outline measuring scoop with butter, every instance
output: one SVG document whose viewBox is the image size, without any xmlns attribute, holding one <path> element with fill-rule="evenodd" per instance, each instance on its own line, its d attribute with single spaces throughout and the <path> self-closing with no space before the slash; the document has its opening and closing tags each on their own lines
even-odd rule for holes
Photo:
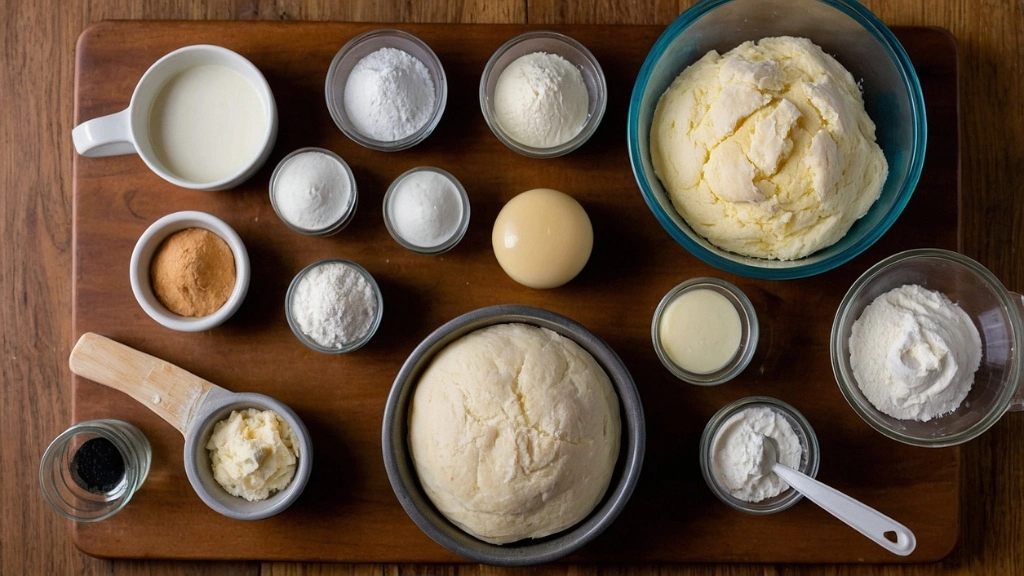
<svg viewBox="0 0 1024 576">
<path fill-rule="evenodd" d="M 255 393 L 233 393 L 169 363 L 94 333 L 84 333 L 72 350 L 69 363 L 73 373 L 125 393 L 146 406 L 182 433 L 185 437 L 184 460 L 187 477 L 198 496 L 212 509 L 233 519 L 256 520 L 274 516 L 289 507 L 301 494 L 309 478 L 312 467 L 312 442 L 303 421 L 286 404 L 268 396 Z M 232 433 L 243 433 L 260 438 L 260 442 L 244 443 L 232 441 Z"/>
</svg>

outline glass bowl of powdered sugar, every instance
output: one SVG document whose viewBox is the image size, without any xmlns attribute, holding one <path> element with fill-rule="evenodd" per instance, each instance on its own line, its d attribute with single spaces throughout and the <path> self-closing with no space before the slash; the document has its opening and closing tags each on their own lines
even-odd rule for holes
<svg viewBox="0 0 1024 576">
<path fill-rule="evenodd" d="M 597 130 L 606 109 L 608 96 L 605 76 L 598 60 L 583 44 L 568 36 L 552 31 L 537 30 L 524 33 L 509 40 L 495 51 L 484 68 L 479 87 L 479 102 L 484 119 L 495 136 L 510 149 L 531 158 L 553 158 L 567 154 L 583 145 Z"/>
<path fill-rule="evenodd" d="M 326 103 L 334 122 L 345 135 L 360 145 L 379 151 L 397 151 L 407 149 L 425 140 L 439 123 L 447 101 L 447 79 L 440 60 L 427 44 L 412 34 L 396 29 L 377 29 L 355 36 L 337 52 L 327 72 L 325 87 Z"/>
<path fill-rule="evenodd" d="M 368 343 L 379 327 L 383 311 L 383 298 L 378 285 L 371 274 L 362 266 L 347 260 L 332 258 L 317 261 L 309 265 L 296 275 L 290 285 L 286 295 L 286 318 L 291 329 L 300 342 L 315 351 L 331 354 L 349 353 L 356 350 Z"/>
<path fill-rule="evenodd" d="M 450 250 L 461 240 L 468 228 L 470 216 L 470 204 L 468 195 L 459 180 L 446 171 L 436 167 L 422 166 L 407 171 L 394 180 L 385 195 L 383 203 L 383 216 L 386 227 L 397 243 L 414 252 L 431 255 L 441 254 Z"/>
<path fill-rule="evenodd" d="M 271 177 L 269 185 L 270 198 L 274 211 L 286 226 L 301 234 L 313 236 L 328 236 L 339 232 L 351 222 L 358 204 L 358 193 L 354 176 L 350 167 L 342 158 L 330 150 L 314 147 L 306 147 L 294 151 L 284 157 L 277 165 Z"/>
<path fill-rule="evenodd" d="M 838 308 L 831 335 L 831 354 L 834 373 L 841 391 L 855 412 L 875 429 L 890 438 L 915 446 L 942 447 L 963 443 L 985 432 L 1009 410 L 1024 410 L 1024 327 L 1021 296 L 1010 292 L 981 264 L 956 252 L 936 249 L 917 249 L 898 253 L 875 264 L 852 285 Z"/>
<path fill-rule="evenodd" d="M 789 404 L 771 397 L 753 396 L 738 400 L 722 408 L 710 419 L 703 432 L 700 444 L 700 465 L 707 485 L 718 498 L 734 509 L 757 515 L 771 514 L 791 507 L 803 497 L 799 492 L 791 488 L 786 481 L 765 467 L 763 443 L 770 437 L 776 442 L 778 461 L 813 478 L 818 472 L 820 456 L 818 440 L 811 425 L 802 414 Z"/>
</svg>

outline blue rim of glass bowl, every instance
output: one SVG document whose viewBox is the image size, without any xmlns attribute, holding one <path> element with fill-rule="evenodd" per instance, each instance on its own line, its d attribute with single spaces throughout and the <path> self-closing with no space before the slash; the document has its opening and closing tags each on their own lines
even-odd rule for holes
<svg viewBox="0 0 1024 576">
<path fill-rule="evenodd" d="M 627 119 L 627 143 L 631 167 L 645 202 L 663 228 L 689 252 L 704 262 L 724 271 L 752 278 L 776 280 L 793 279 L 816 275 L 833 269 L 860 255 L 884 235 L 902 212 L 918 184 L 924 163 L 927 138 L 927 123 L 924 100 L 919 80 L 912 62 L 897 38 L 871 11 L 851 0 L 817 0 L 822 4 L 836 9 L 860 24 L 880 44 L 900 70 L 909 99 L 910 111 L 916 123 L 908 156 L 911 160 L 907 173 L 884 217 L 851 244 L 844 245 L 842 240 L 803 259 L 784 261 L 750 258 L 734 255 L 738 258 L 758 262 L 754 265 L 724 257 L 710 250 L 684 231 L 658 201 L 650 184 L 643 174 L 642 168 L 644 161 L 639 144 L 641 136 L 640 109 L 644 86 L 649 82 L 655 67 L 679 33 L 717 8 L 734 0 L 705 0 L 684 11 L 661 35 L 651 49 L 638 74 L 631 96 Z M 859 229 L 870 216 L 885 208 L 877 202 L 849 231 L 848 235 Z M 893 185 L 890 174 L 882 193 Z M 886 157 L 891 163 L 891 154 L 886 151 Z"/>
</svg>

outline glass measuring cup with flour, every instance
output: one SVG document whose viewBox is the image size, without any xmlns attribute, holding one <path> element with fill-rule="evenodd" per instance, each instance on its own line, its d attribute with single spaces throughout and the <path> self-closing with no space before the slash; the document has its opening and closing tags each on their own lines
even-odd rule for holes
<svg viewBox="0 0 1024 576">
<path fill-rule="evenodd" d="M 875 264 L 852 285 L 838 308 L 831 335 L 831 357 L 837 383 L 852 408 L 871 426 L 886 436 L 911 445 L 937 447 L 957 445 L 981 435 L 1008 411 L 1024 410 L 1024 302 L 1019 294 L 1009 292 L 989 270 L 970 258 L 949 250 L 919 249 L 898 253 Z M 895 320 L 919 323 L 913 332 L 925 334 L 913 345 L 926 350 L 908 348 L 909 338 L 892 338 L 893 346 L 864 347 L 861 353 L 877 357 L 854 359 L 854 349 L 859 343 L 854 334 L 854 325 L 870 326 L 871 305 L 886 295 L 911 288 L 936 295 L 902 305 L 908 312 Z M 887 406 L 872 397 L 879 384 L 861 381 L 886 371 L 894 373 L 893 386 L 909 388 L 910 393 L 891 395 L 900 406 Z M 938 322 L 928 308 L 944 309 L 953 306 L 955 310 L 942 313 L 949 321 Z M 947 398 L 935 394 L 937 390 L 955 392 Z M 861 364 L 883 369 L 863 370 Z M 962 315 L 964 323 L 954 319 Z"/>
<path fill-rule="evenodd" d="M 166 181 L 185 188 L 204 190 L 220 190 L 234 187 L 251 177 L 267 161 L 276 139 L 278 120 L 275 98 L 264 76 L 248 59 L 226 48 L 210 45 L 193 45 L 178 49 L 160 58 L 143 74 L 132 95 L 128 107 L 122 111 L 88 120 L 75 127 L 72 134 L 76 151 L 84 157 L 97 157 L 137 153 L 151 170 Z"/>
</svg>

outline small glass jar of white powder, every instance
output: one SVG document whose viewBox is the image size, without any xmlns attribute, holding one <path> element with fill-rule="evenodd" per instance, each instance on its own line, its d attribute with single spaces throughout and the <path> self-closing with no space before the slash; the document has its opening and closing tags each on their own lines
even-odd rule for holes
<svg viewBox="0 0 1024 576">
<path fill-rule="evenodd" d="M 440 254 L 451 250 L 462 238 L 468 228 L 470 213 L 470 202 L 465 189 L 457 179 L 445 170 L 426 166 L 411 169 L 395 179 L 385 195 L 383 203 L 383 218 L 388 231 L 399 244 L 412 251 L 424 254 Z"/>
<path fill-rule="evenodd" d="M 299 233 L 312 236 L 327 236 L 337 233 L 350 223 L 358 205 L 358 194 L 355 179 L 350 167 L 342 158 L 330 150 L 314 147 L 306 147 L 294 151 L 286 156 L 279 162 L 270 179 L 269 188 L 272 206 L 278 216 L 286 226 Z"/>
<path fill-rule="evenodd" d="M 447 79 L 440 60 L 427 44 L 412 34 L 395 29 L 377 29 L 354 37 L 339 50 L 328 69 L 325 86 L 326 103 L 332 118 L 345 135 L 358 144 L 378 151 L 395 151 L 407 149 L 421 142 L 434 131 L 443 113 L 447 98 Z"/>
<path fill-rule="evenodd" d="M 607 105 L 607 86 L 603 71 L 595 56 L 583 45 L 571 37 L 552 31 L 530 31 L 514 37 L 496 50 L 485 66 L 479 86 L 479 102 L 485 121 L 498 140 L 512 150 L 530 158 L 552 158 L 566 154 L 580 147 L 593 135 L 601 121 Z"/>
<path fill-rule="evenodd" d="M 725 406 L 709 420 L 702 435 L 700 447 L 700 464 L 706 483 L 715 495 L 732 508 L 752 514 L 770 514 L 789 508 L 803 496 L 775 473 L 767 470 L 763 444 L 769 437 L 776 442 L 779 462 L 813 477 L 817 474 L 819 465 L 819 445 L 812 427 L 803 415 L 786 403 L 770 397 L 756 396 L 742 399 Z"/>
<path fill-rule="evenodd" d="M 291 283 L 286 295 L 286 317 L 291 330 L 300 341 L 311 349 L 325 353 L 346 353 L 359 349 L 371 339 L 379 326 L 383 310 L 383 298 L 378 285 L 370 273 L 358 264 L 342 259 L 326 259 L 312 263 L 297 274 Z"/>
</svg>

